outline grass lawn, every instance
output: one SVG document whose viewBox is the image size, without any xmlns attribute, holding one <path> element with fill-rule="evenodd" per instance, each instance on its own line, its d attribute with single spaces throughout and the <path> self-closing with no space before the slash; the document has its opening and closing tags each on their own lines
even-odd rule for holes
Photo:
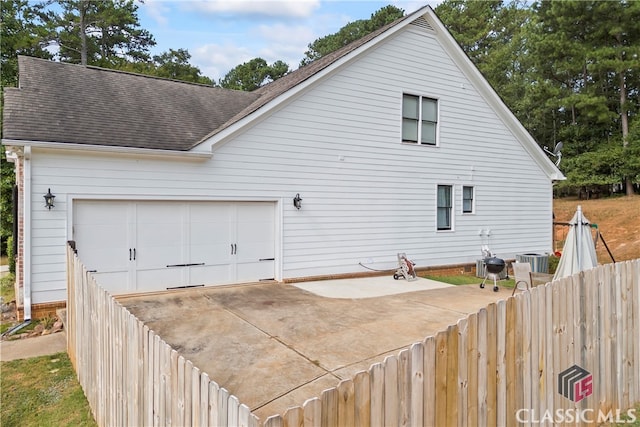
<svg viewBox="0 0 640 427">
<path fill-rule="evenodd" d="M 4 362 L 0 363 L 0 386 L 1 394 L 0 423 L 3 427 L 24 426 L 97 426 L 91 413 L 88 403 L 78 382 L 67 354 L 61 353 L 51 356 L 47 356 Z"/>
<path fill-rule="evenodd" d="M 7 303 L 15 299 L 14 278 L 14 274 L 8 274 L 0 279 L 0 295 L 3 299 L 5 303 Z"/>
<path fill-rule="evenodd" d="M 12 273 L 0 278 L 0 295 L 4 303 L 8 303 L 15 299 L 14 280 L 14 276 Z M 2 320 L 0 323 L 0 334 L 2 334 L 16 323 L 12 321 L 8 320 Z"/>
<path fill-rule="evenodd" d="M 446 283 L 456 285 L 466 285 L 475 284 L 479 285 L 483 280 L 483 278 L 481 278 L 469 275 L 441 276 L 433 275 L 420 275 L 423 277 L 428 279 Z M 515 284 L 515 280 L 510 276 L 510 279 L 500 280 L 497 283 L 499 287 L 513 288 Z M 493 287 L 493 280 L 487 279 L 484 286 Z"/>
</svg>

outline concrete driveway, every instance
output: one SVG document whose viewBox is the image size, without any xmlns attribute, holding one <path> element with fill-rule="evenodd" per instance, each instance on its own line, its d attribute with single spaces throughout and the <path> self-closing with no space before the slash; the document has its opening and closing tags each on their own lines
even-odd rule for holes
<svg viewBox="0 0 640 427">
<path fill-rule="evenodd" d="M 483 290 L 476 285 L 452 286 L 424 279 L 408 282 L 387 277 L 376 277 L 335 281 L 309 282 L 297 284 L 264 283 L 238 286 L 204 287 L 158 294 L 119 298 L 120 302 L 182 355 L 220 385 L 236 396 L 263 420 L 272 415 L 284 412 L 288 407 L 302 405 L 306 399 L 320 395 L 323 390 L 336 386 L 341 380 L 348 378 L 406 347 L 444 329 L 469 313 L 510 295 L 511 288 L 493 292 L 490 285 Z"/>
</svg>

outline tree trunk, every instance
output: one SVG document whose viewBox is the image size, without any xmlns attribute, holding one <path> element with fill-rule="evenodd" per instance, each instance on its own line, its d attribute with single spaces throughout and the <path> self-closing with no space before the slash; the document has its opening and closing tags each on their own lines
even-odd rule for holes
<svg viewBox="0 0 640 427">
<path fill-rule="evenodd" d="M 86 66 L 87 64 L 87 45 L 86 24 L 86 20 L 87 2 L 81 1 L 79 6 L 80 12 L 80 33 L 81 47 L 80 51 L 81 61 L 81 65 Z"/>
<path fill-rule="evenodd" d="M 629 129 L 628 114 L 626 110 L 627 108 L 626 104 L 627 100 L 627 92 L 624 72 L 622 70 L 619 75 L 620 93 L 620 103 L 621 119 L 622 133 L 623 147 L 627 147 L 629 142 L 628 139 Z M 631 196 L 634 195 L 634 191 L 633 184 L 631 178 L 627 176 L 625 179 L 625 191 L 627 196 Z"/>
</svg>

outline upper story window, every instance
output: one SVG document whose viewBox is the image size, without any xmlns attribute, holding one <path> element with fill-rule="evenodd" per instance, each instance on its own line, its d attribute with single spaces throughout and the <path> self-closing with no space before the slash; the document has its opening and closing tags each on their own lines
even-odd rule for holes
<svg viewBox="0 0 640 427">
<path fill-rule="evenodd" d="M 462 213 L 474 213 L 474 186 L 463 186 L 462 189 L 463 202 L 462 205 Z"/>
<path fill-rule="evenodd" d="M 452 230 L 452 222 L 453 200 L 452 196 L 453 188 L 451 185 L 437 185 L 437 230 Z"/>
<path fill-rule="evenodd" d="M 438 104 L 437 100 L 420 96 L 403 94 L 402 117 L 402 141 L 422 144 L 427 145 L 436 145 L 438 109 Z"/>
</svg>

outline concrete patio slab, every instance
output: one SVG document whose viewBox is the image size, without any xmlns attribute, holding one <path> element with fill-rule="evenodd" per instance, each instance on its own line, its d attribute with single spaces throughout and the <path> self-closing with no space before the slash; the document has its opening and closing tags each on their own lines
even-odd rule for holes
<svg viewBox="0 0 640 427">
<path fill-rule="evenodd" d="M 477 285 L 455 286 L 431 284 L 429 289 L 395 293 L 400 288 L 406 289 L 415 282 L 397 281 L 388 276 L 386 284 L 369 278 L 356 280 L 373 282 L 372 293 L 379 293 L 381 286 L 391 288 L 382 296 L 372 296 L 363 291 L 364 283 L 355 284 L 361 289 L 330 292 L 335 297 L 326 297 L 290 284 L 264 283 L 251 285 L 196 288 L 174 292 L 118 298 L 120 302 L 188 360 L 208 374 L 210 378 L 236 396 L 263 420 L 272 415 L 284 412 L 288 407 L 302 405 L 306 399 L 318 396 L 325 390 L 348 378 L 406 347 L 444 329 L 466 315 L 509 295 L 508 289 L 496 293 L 487 288 L 481 290 Z M 326 283 L 319 287 L 330 287 L 336 284 Z"/>
<path fill-rule="evenodd" d="M 429 290 L 454 286 L 445 283 L 419 277 L 411 281 L 401 279 L 390 282 L 390 276 L 377 276 L 368 278 L 359 278 L 315 281 L 295 283 L 292 284 L 299 288 L 323 297 L 332 298 L 339 298 L 358 299 L 392 295 L 424 290 Z"/>
</svg>

